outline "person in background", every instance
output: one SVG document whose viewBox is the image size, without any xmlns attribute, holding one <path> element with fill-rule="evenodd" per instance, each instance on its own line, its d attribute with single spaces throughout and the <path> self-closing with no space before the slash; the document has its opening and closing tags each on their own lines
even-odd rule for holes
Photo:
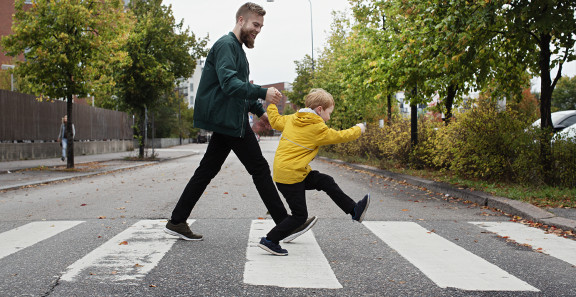
<svg viewBox="0 0 576 297">
<path fill-rule="evenodd" d="M 67 115 L 62 118 L 62 122 L 60 127 L 58 136 L 57 141 L 59 142 L 62 149 L 62 153 L 61 160 L 63 161 L 65 160 L 67 156 L 67 152 L 68 142 L 66 131 L 67 121 Z M 73 123 L 72 126 L 72 142 L 75 136 L 75 128 Z"/>
</svg>

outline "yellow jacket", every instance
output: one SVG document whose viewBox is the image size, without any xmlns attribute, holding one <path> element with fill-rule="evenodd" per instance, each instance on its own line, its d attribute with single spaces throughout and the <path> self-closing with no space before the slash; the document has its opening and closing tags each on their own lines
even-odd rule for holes
<svg viewBox="0 0 576 297">
<path fill-rule="evenodd" d="M 361 129 L 357 126 L 345 130 L 339 131 L 329 128 L 320 116 L 311 112 L 296 112 L 295 114 L 283 116 L 279 114 L 276 105 L 270 104 L 267 109 L 268 118 L 273 129 L 283 132 L 275 155 L 273 167 L 273 181 L 285 184 L 293 184 L 303 181 L 311 170 L 310 163 L 318 153 L 320 146 L 324 145 L 348 142 L 359 138 L 361 134 Z"/>
</svg>

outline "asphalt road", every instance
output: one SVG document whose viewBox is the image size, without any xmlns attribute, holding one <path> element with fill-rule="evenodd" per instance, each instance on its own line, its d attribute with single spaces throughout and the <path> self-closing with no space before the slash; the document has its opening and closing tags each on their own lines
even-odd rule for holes
<svg viewBox="0 0 576 297">
<path fill-rule="evenodd" d="M 271 256 L 255 246 L 255 240 L 270 228 L 271 221 L 248 174 L 234 155 L 230 156 L 219 174 L 208 187 L 190 217 L 193 231 L 203 234 L 205 241 L 188 242 L 163 234 L 162 229 L 186 183 L 196 168 L 206 145 L 196 145 L 189 156 L 127 169 L 0 192 L 0 296 L 363 296 L 576 296 L 576 241 L 547 234 L 538 229 L 511 222 L 509 217 L 492 209 L 383 177 L 374 173 L 322 160 L 314 160 L 312 168 L 333 176 L 345 192 L 356 200 L 370 192 L 372 199 L 364 224 L 355 223 L 323 193 L 314 191 L 307 192 L 309 213 L 320 218 L 313 230 L 290 243 L 281 244 L 290 252 L 286 257 Z M 262 140 L 261 147 L 272 165 L 276 140 Z"/>
</svg>

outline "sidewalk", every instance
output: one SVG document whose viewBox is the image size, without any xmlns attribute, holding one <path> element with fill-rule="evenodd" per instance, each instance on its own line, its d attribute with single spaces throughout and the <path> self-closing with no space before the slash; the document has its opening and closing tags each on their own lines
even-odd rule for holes
<svg viewBox="0 0 576 297">
<path fill-rule="evenodd" d="M 69 171 L 63 170 L 67 164 L 58 158 L 49 159 L 0 162 L 0 190 L 6 190 L 92 175 L 149 165 L 164 161 L 171 160 L 204 153 L 207 144 L 187 144 L 168 148 L 154 150 L 159 161 L 130 161 L 125 158 L 137 156 L 137 151 L 83 156 L 75 156 L 75 165 L 76 171 Z M 364 165 L 352 164 L 337 160 L 319 157 L 323 160 L 346 165 L 359 170 L 368 171 L 400 182 L 404 182 L 449 196 L 466 200 L 476 203 L 481 206 L 486 206 L 498 209 L 512 215 L 518 216 L 528 220 L 550 226 L 554 226 L 565 231 L 570 230 L 576 234 L 576 209 L 552 209 L 546 210 L 527 203 L 506 198 L 493 196 L 486 193 L 464 189 L 457 189 L 451 185 L 406 175 L 398 174 Z"/>
<path fill-rule="evenodd" d="M 6 190 L 69 179 L 99 174 L 154 164 L 160 162 L 189 156 L 205 152 L 206 144 L 187 144 L 179 146 L 153 150 L 158 161 L 131 161 L 126 158 L 138 156 L 138 151 L 110 153 L 106 154 L 74 156 L 75 170 L 73 171 L 64 170 L 67 164 L 59 158 L 0 162 L 0 190 Z M 149 149 L 147 153 L 152 154 L 152 149 Z"/>
</svg>

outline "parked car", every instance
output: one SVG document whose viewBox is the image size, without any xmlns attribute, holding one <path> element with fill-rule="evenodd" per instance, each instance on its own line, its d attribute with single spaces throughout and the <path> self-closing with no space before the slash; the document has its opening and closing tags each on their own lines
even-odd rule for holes
<svg viewBox="0 0 576 297">
<path fill-rule="evenodd" d="M 564 111 L 560 111 L 551 113 L 552 122 L 554 131 L 555 132 L 561 131 L 567 127 L 571 126 L 576 124 L 576 110 L 566 110 Z M 540 128 L 540 124 L 541 120 L 539 119 L 532 124 L 533 127 Z"/>
<path fill-rule="evenodd" d="M 562 130 L 563 131 L 558 132 L 553 136 L 552 141 L 557 141 L 561 139 L 564 140 L 568 140 L 574 142 L 576 142 L 576 124 L 574 124 Z"/>
</svg>

